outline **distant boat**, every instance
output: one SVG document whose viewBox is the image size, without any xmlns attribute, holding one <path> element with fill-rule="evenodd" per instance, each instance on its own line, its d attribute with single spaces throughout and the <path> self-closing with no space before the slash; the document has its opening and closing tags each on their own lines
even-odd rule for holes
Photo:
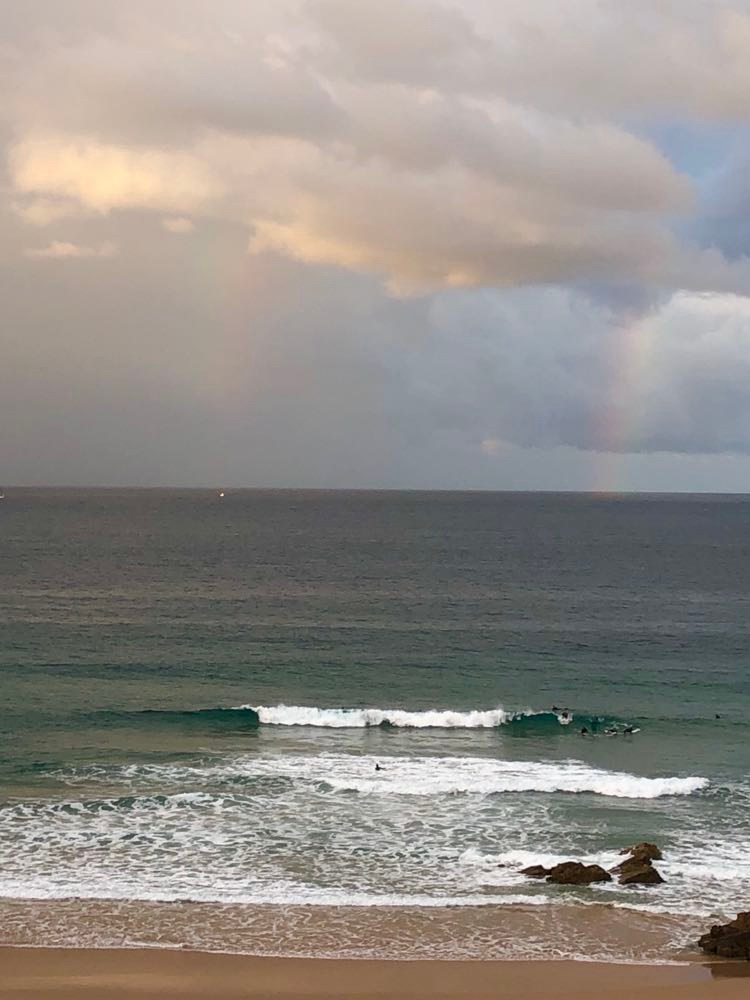
<svg viewBox="0 0 750 1000">
<path fill-rule="evenodd" d="M 224 498 L 225 496 L 225 495 L 224 491 L 220 491 L 218 494 L 219 499 L 220 498 Z"/>
</svg>

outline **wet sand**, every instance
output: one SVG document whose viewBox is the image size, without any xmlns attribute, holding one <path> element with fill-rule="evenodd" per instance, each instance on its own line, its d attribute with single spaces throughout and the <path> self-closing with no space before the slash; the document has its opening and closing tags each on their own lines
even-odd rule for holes
<svg viewBox="0 0 750 1000">
<path fill-rule="evenodd" d="M 604 997 L 613 1000 L 745 1000 L 750 994 L 750 963 L 713 967 L 697 964 L 678 966 L 642 966 L 576 962 L 396 962 L 266 958 L 163 950 L 112 950 L 0 948 L 0 1000 L 155 1000 L 159 998 L 234 1000 L 249 998 L 357 1000 L 425 1000 L 438 997 L 454 1000 L 488 1000 L 492 998 L 567 998 Z"/>
</svg>

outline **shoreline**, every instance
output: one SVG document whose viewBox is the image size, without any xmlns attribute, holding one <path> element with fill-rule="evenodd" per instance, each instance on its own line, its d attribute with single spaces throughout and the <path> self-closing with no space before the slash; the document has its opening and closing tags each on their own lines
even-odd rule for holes
<svg viewBox="0 0 750 1000">
<path fill-rule="evenodd" d="M 701 961 L 696 941 L 709 922 L 680 915 L 661 915 L 601 905 L 566 904 L 557 905 L 491 904 L 479 907 L 321 906 L 278 904 L 154 903 L 132 900 L 89 900 L 70 898 L 63 900 L 0 899 L 0 947 L 79 949 L 168 949 L 173 951 L 297 960 L 356 961 L 574 961 L 656 966 Z"/>
<path fill-rule="evenodd" d="M 629 965 L 579 961 L 392 961 L 280 958 L 268 958 L 160 948 L 70 949 L 1 946 L 0 951 L 0 999 L 9 1000 L 72 1000 L 91 997 L 106 1000 L 154 1000 L 158 997 L 177 997 L 192 1000 L 214 997 L 223 1000 L 274 997 L 284 1000 L 315 998 L 375 1000 L 386 996 L 398 1000 L 422 1000 L 439 997 L 461 1000 L 532 997 L 536 1000 L 595 995 L 621 1000 L 636 994 L 643 1000 L 736 1000 L 747 995 L 750 963 L 687 963 L 683 965 Z"/>
</svg>

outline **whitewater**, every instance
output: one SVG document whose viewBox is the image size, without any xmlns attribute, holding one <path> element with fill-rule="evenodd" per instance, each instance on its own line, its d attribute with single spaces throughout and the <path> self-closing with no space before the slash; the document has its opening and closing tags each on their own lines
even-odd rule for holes
<svg viewBox="0 0 750 1000">
<path fill-rule="evenodd" d="M 79 764 L 47 772 L 58 791 L 46 801 L 7 803 L 0 808 L 0 899 L 64 900 L 72 896 L 93 901 L 135 899 L 157 903 L 196 901 L 226 905 L 460 907 L 570 904 L 571 899 L 520 876 L 523 866 L 567 859 L 571 842 L 586 846 L 573 851 L 578 859 L 612 866 L 618 856 L 605 832 L 595 836 L 602 803 L 635 803 L 642 811 L 711 794 L 710 779 L 699 775 L 647 776 L 597 767 L 574 757 L 544 760 L 508 759 L 485 743 L 482 753 L 469 753 L 472 737 L 440 754 L 418 752 L 421 741 L 442 742 L 434 726 L 406 726 L 400 736 L 378 736 L 383 752 L 372 752 L 365 726 L 325 737 L 346 742 L 346 753 L 311 743 L 292 721 L 288 730 L 269 727 L 268 747 L 229 754 L 202 754 L 188 761 Z M 617 906 L 646 906 L 663 914 L 704 912 L 731 892 L 740 897 L 748 866 L 732 860 L 730 843 L 725 844 L 725 864 L 718 884 L 709 861 L 709 845 L 681 844 L 677 837 L 666 854 L 670 883 L 655 898 L 608 883 L 580 894 L 580 903 L 607 902 Z M 460 739 L 460 731 L 483 728 L 456 725 L 456 721 L 494 716 L 494 712 L 438 713 Z M 314 709 L 316 719 L 338 718 L 338 710 Z M 567 798 L 585 803 L 572 812 L 562 807 Z M 419 720 L 431 719 L 434 713 L 422 712 Z"/>
<path fill-rule="evenodd" d="M 251 709 L 256 712 L 261 723 L 282 726 L 299 726 L 341 728 L 359 728 L 385 725 L 410 728 L 492 728 L 506 723 L 516 713 L 509 713 L 502 709 L 462 711 L 449 710 L 407 711 L 402 709 L 362 708 L 325 708 L 281 705 L 273 706 L 260 706 L 242 705 L 240 709 Z"/>
</svg>

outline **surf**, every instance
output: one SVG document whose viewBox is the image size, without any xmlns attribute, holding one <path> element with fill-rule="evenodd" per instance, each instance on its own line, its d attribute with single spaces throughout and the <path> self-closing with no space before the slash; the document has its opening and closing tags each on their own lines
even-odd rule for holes
<svg viewBox="0 0 750 1000">
<path fill-rule="evenodd" d="M 134 711 L 111 711 L 95 713 L 91 720 L 106 727 L 128 726 L 196 728 L 231 731 L 254 730 L 261 726 L 337 729 L 360 729 L 375 728 L 388 729 L 481 730 L 502 729 L 510 735 L 544 736 L 578 732 L 584 726 L 593 734 L 603 733 L 610 727 L 624 726 L 625 721 L 614 716 L 605 716 L 583 713 L 523 710 L 511 712 L 500 706 L 489 709 L 464 709 L 441 708 L 418 710 L 372 707 L 323 707 L 279 704 L 275 705 L 258 705 L 244 704 L 231 707 L 211 707 L 192 709 L 145 709 Z"/>
<path fill-rule="evenodd" d="M 508 721 L 509 715 L 503 708 L 464 711 L 448 709 L 413 711 L 394 708 L 327 708 L 281 705 L 272 706 L 239 706 L 245 710 L 251 710 L 256 713 L 261 724 L 283 726 L 298 726 L 353 729 L 370 727 L 395 728 L 476 729 L 496 728 Z"/>
</svg>

